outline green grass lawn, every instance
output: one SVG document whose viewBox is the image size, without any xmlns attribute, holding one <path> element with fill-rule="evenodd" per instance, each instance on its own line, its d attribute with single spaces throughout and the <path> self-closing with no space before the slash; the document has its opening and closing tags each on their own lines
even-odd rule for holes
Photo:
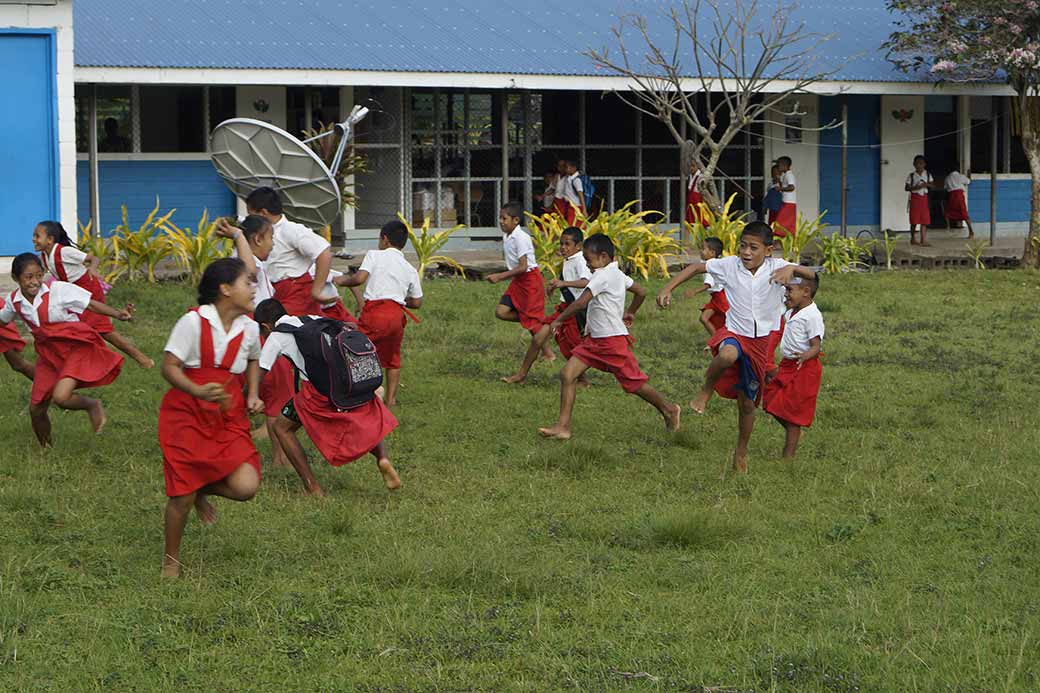
<svg viewBox="0 0 1040 693">
<path fill-rule="evenodd" d="M 388 443 L 405 486 L 389 496 L 371 460 L 336 470 L 314 461 L 328 500 L 305 498 L 293 471 L 267 469 L 259 496 L 248 504 L 217 501 L 221 519 L 213 528 L 190 521 L 184 543 L 185 578 L 160 581 L 163 470 L 156 435 L 157 406 L 166 388 L 159 374 L 128 365 L 117 383 L 99 391 L 109 411 L 109 427 L 95 439 L 83 413 L 54 412 L 55 449 L 37 449 L 26 413 L 28 383 L 3 366 L 0 377 L 6 405 L 0 420 L 0 690 L 176 690 L 411 691 L 415 690 L 956 691 L 1035 690 L 1040 686 L 1040 580 L 1037 576 L 1040 472 L 1037 403 L 1040 276 L 1021 272 L 931 272 L 826 277 L 817 299 L 827 322 L 826 358 L 817 418 L 792 466 L 778 462 L 784 436 L 778 424 L 761 416 L 752 440 L 750 477 L 721 479 L 735 436 L 735 406 L 717 398 L 702 419 L 686 415 L 682 432 L 669 436 L 656 412 L 601 373 L 593 373 L 594 389 L 578 393 L 572 442 L 541 441 L 535 429 L 554 422 L 558 399 L 554 367 L 538 365 L 527 385 L 513 389 L 496 381 L 517 366 L 526 342 L 518 326 L 495 322 L 492 311 L 503 287 L 447 280 L 427 282 L 423 324 L 409 326 L 405 340 L 401 424 Z M 700 384 L 706 359 L 692 301 L 681 301 L 668 313 L 647 305 L 637 318 L 635 351 L 655 387 L 685 405 Z M 136 300 L 139 320 L 122 328 L 157 358 L 172 324 L 194 298 L 188 287 L 121 285 L 111 301 Z"/>
</svg>

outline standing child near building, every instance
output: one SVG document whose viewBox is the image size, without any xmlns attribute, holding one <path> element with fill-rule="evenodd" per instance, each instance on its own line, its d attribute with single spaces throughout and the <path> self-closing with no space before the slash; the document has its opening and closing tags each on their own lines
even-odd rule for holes
<svg viewBox="0 0 1040 693">
<path fill-rule="evenodd" d="M 509 202 L 500 210 L 499 225 L 504 235 L 503 248 L 507 271 L 488 275 L 485 279 L 493 284 L 509 279 L 509 286 L 496 308 L 495 317 L 501 320 L 520 323 L 524 329 L 531 333 L 533 341 L 541 327 L 545 316 L 545 290 L 544 281 L 535 258 L 534 248 L 530 235 L 521 227 L 522 206 L 517 202 Z M 556 357 L 546 344 L 542 344 L 543 359 L 552 360 Z"/>
<path fill-rule="evenodd" d="M 776 221 L 777 215 L 782 205 L 783 197 L 781 190 L 780 175 L 779 167 L 775 163 L 771 168 L 771 178 L 770 183 L 763 198 L 763 213 L 766 223 L 771 225 Z"/>
<path fill-rule="evenodd" d="M 911 239 L 910 240 L 911 245 L 930 246 L 926 237 L 927 229 L 931 222 L 929 203 L 929 191 L 935 186 L 933 177 L 927 170 L 927 162 L 924 156 L 918 155 L 913 159 L 914 171 L 908 175 L 904 188 L 909 193 L 908 208 Z M 915 237 L 918 226 L 920 230 L 920 241 Z"/>
<path fill-rule="evenodd" d="M 248 501 L 255 495 L 260 483 L 259 455 L 251 439 L 248 412 L 260 413 L 264 404 L 259 398 L 259 327 L 248 316 L 253 307 L 254 286 L 244 261 L 229 257 L 213 262 L 205 270 L 198 286 L 198 306 L 180 318 L 173 328 L 164 351 L 162 374 L 171 387 L 161 402 L 158 423 L 158 439 L 162 451 L 167 503 L 165 507 L 163 577 L 177 577 L 181 571 L 180 546 L 188 516 L 193 506 L 203 524 L 216 522 L 216 511 L 207 498 L 214 495 L 237 501 Z"/>
<path fill-rule="evenodd" d="M 699 320 L 711 337 L 718 330 L 724 328 L 726 313 L 729 308 L 724 286 L 709 273 L 705 273 L 702 286 L 687 293 L 685 297 L 690 298 L 704 291 L 708 291 L 710 295 L 710 301 L 702 306 Z M 722 257 L 723 251 L 723 245 L 721 239 L 714 237 L 707 237 L 702 243 L 700 251 L 700 257 L 703 263 L 711 259 Z"/>
<path fill-rule="evenodd" d="M 685 218 L 686 222 L 692 225 L 697 223 L 706 228 L 709 224 L 709 216 L 700 206 L 703 202 L 703 196 L 700 190 L 703 176 L 702 169 L 699 159 L 695 157 L 691 163 L 691 169 L 689 173 Z"/>
<path fill-rule="evenodd" d="M 105 290 L 97 274 L 97 259 L 77 248 L 60 223 L 55 221 L 41 221 L 35 227 L 32 240 L 35 250 L 39 253 L 44 267 L 56 280 L 74 284 L 89 292 L 92 299 L 101 303 L 105 303 Z M 105 340 L 127 355 L 144 368 L 153 368 L 154 361 L 137 348 L 130 340 L 114 331 L 111 320 L 105 315 L 91 311 L 83 313 L 82 320 L 93 327 Z"/>
<path fill-rule="evenodd" d="M 325 496 L 324 491 L 313 474 L 304 451 L 295 434 L 302 426 L 316 447 L 329 464 L 337 468 L 370 453 L 374 456 L 387 489 L 392 490 L 399 488 L 401 483 L 385 449 L 383 440 L 399 423 L 378 395 L 351 409 L 334 408 L 327 395 L 323 394 L 311 383 L 304 357 L 292 331 L 304 325 L 300 317 L 287 315 L 283 306 L 276 299 L 269 299 L 255 308 L 254 316 L 266 338 L 260 357 L 262 377 L 283 354 L 291 360 L 300 379 L 300 388 L 285 406 L 275 425 L 276 435 L 310 495 Z M 319 320 L 322 316 L 310 315 L 310 320 Z"/>
<path fill-rule="evenodd" d="M 562 232 L 559 252 L 565 258 L 560 279 L 552 279 L 547 288 L 547 294 L 560 289 L 562 302 L 558 305 L 555 312 L 543 320 L 544 324 L 535 335 L 521 365 L 520 370 L 514 375 L 502 378 L 503 382 L 514 384 L 523 383 L 529 371 L 550 334 L 554 334 L 561 353 L 565 359 L 569 359 L 574 348 L 581 343 L 586 322 L 585 311 L 580 311 L 560 324 L 560 328 L 554 331 L 549 327 L 577 297 L 587 285 L 591 275 L 582 251 L 583 232 L 575 227 L 568 227 Z M 579 380 L 579 384 L 588 384 L 583 373 Z"/>
<path fill-rule="evenodd" d="M 400 380 L 401 356 L 401 345 L 408 316 L 419 322 L 407 309 L 419 309 L 422 304 L 422 288 L 417 270 L 404 257 L 403 250 L 408 240 L 407 228 L 400 220 L 392 220 L 380 229 L 378 250 L 368 251 L 357 273 L 336 278 L 339 286 L 353 287 L 365 285 L 364 296 L 365 301 L 358 325 L 376 347 L 386 378 L 385 404 L 396 407 L 396 396 Z"/>
<path fill-rule="evenodd" d="M 62 409 L 87 411 L 94 433 L 99 433 L 107 421 L 101 401 L 77 394 L 76 389 L 99 387 L 113 382 L 121 370 L 123 357 L 110 350 L 96 330 L 79 317 L 87 310 L 124 321 L 132 320 L 133 304 L 120 311 L 91 298 L 90 292 L 71 283 L 56 281 L 47 286 L 43 279 L 44 270 L 39 258 L 30 252 L 15 257 L 12 263 L 12 277 L 20 287 L 9 295 L 0 311 L 0 324 L 10 323 L 16 316 L 21 319 L 33 335 L 37 357 L 32 385 L 29 410 L 33 431 L 42 446 L 49 447 L 51 443 L 51 425 L 48 412 L 51 401 Z"/>
<path fill-rule="evenodd" d="M 680 407 L 665 400 L 663 396 L 648 384 L 648 376 L 642 372 L 631 348 L 632 340 L 627 329 L 645 298 L 646 290 L 622 272 L 614 258 L 615 248 L 610 238 L 603 234 L 594 234 L 584 241 L 583 254 L 593 274 L 582 294 L 553 321 L 551 328 L 558 331 L 568 319 L 587 308 L 586 337 L 575 349 L 561 372 L 561 391 L 559 416 L 554 426 L 538 429 L 542 436 L 558 439 L 569 439 L 571 435 L 571 420 L 578 380 L 590 367 L 613 374 L 625 392 L 635 394 L 656 408 L 664 419 L 667 431 L 678 431 L 680 426 Z M 625 292 L 631 292 L 635 295 L 626 312 L 625 305 Z"/>
<path fill-rule="evenodd" d="M 945 183 L 945 188 L 947 192 L 947 198 L 945 208 L 945 214 L 948 221 L 963 221 L 968 226 L 968 240 L 974 239 L 974 232 L 968 211 L 966 197 L 967 186 L 971 184 L 970 171 L 968 176 L 955 169 L 946 176 Z"/>
<path fill-rule="evenodd" d="M 696 274 L 707 271 L 725 286 L 729 307 L 724 328 L 715 332 L 708 344 L 715 355 L 708 367 L 703 387 L 690 404 L 695 413 L 702 414 L 714 393 L 737 401 L 739 418 L 738 438 L 733 457 L 733 469 L 741 474 L 747 472 L 747 448 L 754 424 L 755 409 L 760 399 L 766 372 L 771 368 L 776 343 L 779 338 L 780 320 L 783 309 L 784 285 L 794 276 L 809 278 L 815 275 L 811 270 L 771 256 L 773 248 L 772 230 L 765 223 L 756 221 L 746 225 L 742 233 L 738 255 L 714 259 L 689 265 L 676 275 L 658 294 L 657 303 L 662 308 L 670 305 L 672 290 Z"/>
<path fill-rule="evenodd" d="M 23 375 L 31 381 L 34 376 L 35 366 L 26 360 L 23 355 L 26 344 L 13 324 L 0 324 L 0 350 L 8 364 L 13 370 Z M 6 301 L 0 296 L 0 311 L 5 307 Z"/>
<path fill-rule="evenodd" d="M 790 157 L 782 156 L 776 161 L 780 175 L 779 188 L 781 195 L 781 204 L 773 224 L 775 235 L 782 237 L 797 230 L 797 195 L 796 190 L 797 184 L 795 176 L 791 169 L 793 164 Z"/>
<path fill-rule="evenodd" d="M 781 361 L 776 372 L 769 377 L 763 395 L 763 409 L 777 419 L 785 429 L 784 460 L 789 461 L 794 459 L 803 427 L 809 427 L 813 422 L 822 373 L 822 366 L 819 359 L 824 335 L 823 316 L 814 302 L 820 279 L 816 275 L 810 279 L 794 278 L 787 283 L 785 289 L 785 304 L 788 309 L 784 316 L 784 329 L 780 343 Z"/>
<path fill-rule="evenodd" d="M 564 197 L 566 206 L 565 218 L 569 226 L 579 225 L 578 214 L 579 210 L 583 219 L 588 218 L 588 204 L 592 201 L 587 199 L 587 191 L 585 191 L 581 173 L 575 160 L 566 160 L 566 174 L 562 192 Z"/>
</svg>

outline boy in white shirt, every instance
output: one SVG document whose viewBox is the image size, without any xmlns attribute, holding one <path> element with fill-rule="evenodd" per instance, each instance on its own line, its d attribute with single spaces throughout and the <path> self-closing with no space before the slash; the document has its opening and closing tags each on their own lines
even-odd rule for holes
<svg viewBox="0 0 1040 693">
<path fill-rule="evenodd" d="M 613 374 L 625 392 L 635 394 L 655 407 L 663 417 L 668 431 L 679 431 L 681 407 L 669 402 L 648 383 L 648 376 L 642 372 L 630 346 L 632 341 L 627 329 L 646 296 L 646 290 L 622 272 L 614 258 L 614 244 L 605 234 L 594 234 L 584 241 L 583 255 L 593 274 L 581 295 L 564 310 L 549 326 L 558 331 L 564 322 L 583 309 L 587 310 L 586 337 L 575 349 L 561 372 L 561 399 L 558 420 L 553 426 L 539 429 L 539 433 L 545 437 L 563 440 L 571 438 L 571 420 L 579 377 L 591 367 Z M 625 307 L 625 294 L 630 291 L 635 295 L 626 312 Z"/>
<path fill-rule="evenodd" d="M 578 211 L 580 211 L 583 218 L 588 218 L 587 201 L 580 172 L 575 161 L 566 159 L 566 173 L 561 191 L 565 201 L 565 210 L 564 215 L 568 225 L 572 226 L 576 224 Z"/>
<path fill-rule="evenodd" d="M 361 312 L 359 327 L 373 342 L 386 375 L 385 404 L 392 407 L 396 405 L 396 394 L 399 386 L 401 362 L 400 351 L 407 317 L 418 320 L 408 309 L 421 308 L 423 295 L 418 273 L 405 258 L 402 251 L 408 240 L 408 229 L 400 220 L 393 220 L 384 225 L 380 231 L 378 250 L 367 252 L 357 273 L 341 276 L 334 281 L 338 286 L 355 287 L 365 284 L 364 305 Z"/>
<path fill-rule="evenodd" d="M 733 469 L 739 473 L 747 473 L 747 448 L 754 425 L 755 408 L 760 400 L 766 372 L 771 368 L 779 334 L 784 295 L 784 285 L 796 276 L 808 279 L 816 274 L 811 270 L 772 256 L 773 242 L 772 229 L 763 222 L 755 221 L 746 225 L 742 233 L 738 255 L 689 264 L 658 293 L 657 304 L 663 308 L 670 305 L 672 290 L 698 273 L 708 272 L 725 286 L 729 308 L 724 328 L 716 331 L 707 344 L 715 355 L 708 367 L 703 388 L 690 404 L 695 413 L 702 414 L 714 393 L 737 401 L 739 413 L 738 439 L 733 458 Z"/>
<path fill-rule="evenodd" d="M 780 190 L 782 198 L 781 206 L 777 213 L 773 225 L 775 235 L 783 237 L 797 229 L 797 208 L 796 179 L 794 174 L 791 170 L 792 162 L 791 157 L 783 156 L 778 158 L 776 162 L 780 175 Z"/>
<path fill-rule="evenodd" d="M 947 198 L 945 208 L 945 215 L 948 221 L 962 221 L 966 223 L 968 230 L 968 240 L 974 239 L 974 233 L 967 207 L 966 198 L 966 187 L 971 184 L 971 178 L 967 175 L 961 174 L 959 170 L 955 169 L 946 176 L 945 183 L 945 188 L 947 192 Z"/>
<path fill-rule="evenodd" d="M 786 436 L 783 456 L 785 461 L 792 461 L 795 456 L 802 428 L 811 426 L 815 413 L 817 398 L 821 383 L 822 367 L 819 359 L 824 335 L 824 324 L 822 315 L 813 301 L 820 281 L 817 274 L 811 279 L 794 278 L 785 286 L 785 303 L 788 308 L 784 316 L 785 325 L 780 345 L 782 359 L 778 368 L 767 376 L 767 383 L 763 395 L 763 409 L 784 426 Z"/>
</svg>

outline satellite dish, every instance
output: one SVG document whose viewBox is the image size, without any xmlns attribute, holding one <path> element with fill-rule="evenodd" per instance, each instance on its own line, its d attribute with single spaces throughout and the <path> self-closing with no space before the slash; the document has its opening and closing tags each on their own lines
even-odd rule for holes
<svg viewBox="0 0 1040 693">
<path fill-rule="evenodd" d="M 279 192 L 287 216 L 313 229 L 320 229 L 332 223 L 341 211 L 342 197 L 333 172 L 338 170 L 355 125 L 369 113 L 367 108 L 355 106 L 347 120 L 336 125 L 334 129 L 313 138 L 302 141 L 278 127 L 259 120 L 244 118 L 229 119 L 219 124 L 210 135 L 211 160 L 218 174 L 233 193 L 243 199 L 258 187 L 268 186 Z M 331 170 L 307 144 L 336 132 L 342 134 Z"/>
</svg>

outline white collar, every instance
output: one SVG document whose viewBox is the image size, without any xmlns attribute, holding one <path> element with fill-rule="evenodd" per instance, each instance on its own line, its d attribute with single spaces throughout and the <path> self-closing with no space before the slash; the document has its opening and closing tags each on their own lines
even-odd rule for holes
<svg viewBox="0 0 1040 693">
<path fill-rule="evenodd" d="M 27 303 L 32 306 L 36 304 L 37 300 L 41 300 L 44 295 L 50 292 L 50 287 L 47 283 L 43 283 L 38 292 L 35 299 L 31 301 L 23 295 L 22 290 L 19 288 L 11 299 L 12 303 L 17 303 L 22 302 Z"/>
<path fill-rule="evenodd" d="M 573 255 L 565 258 L 564 261 L 566 263 L 572 263 L 577 262 L 581 259 L 583 259 L 583 256 L 581 250 Z"/>
</svg>

